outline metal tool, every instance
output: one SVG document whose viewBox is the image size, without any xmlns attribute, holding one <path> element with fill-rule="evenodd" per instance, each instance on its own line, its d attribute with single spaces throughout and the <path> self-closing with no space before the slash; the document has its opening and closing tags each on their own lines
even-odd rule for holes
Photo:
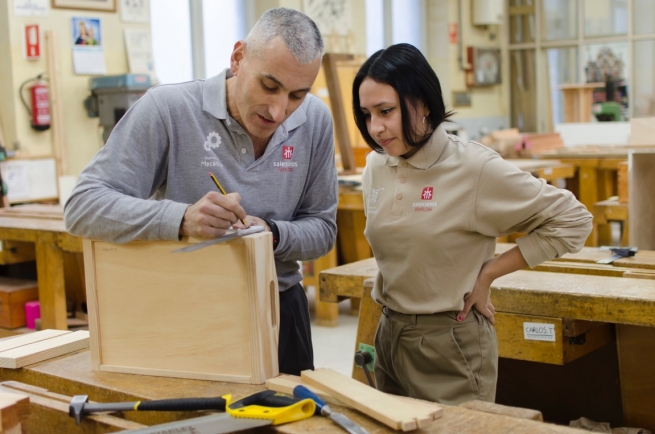
<svg viewBox="0 0 655 434">
<path fill-rule="evenodd" d="M 150 426 L 150 427 L 134 430 L 122 431 L 118 434 L 158 434 L 181 433 L 206 434 L 222 434 L 248 430 L 269 425 L 272 423 L 268 420 L 248 419 L 237 419 L 226 413 L 217 414 Z"/>
<path fill-rule="evenodd" d="M 607 258 L 597 261 L 597 263 L 602 264 L 610 264 L 616 260 L 628 257 L 632 257 L 636 255 L 637 249 L 636 247 L 628 247 L 624 248 L 608 248 L 614 254 Z"/>
<path fill-rule="evenodd" d="M 350 434 L 370 434 L 363 428 L 354 422 L 344 414 L 333 412 L 329 406 L 318 396 L 307 388 L 301 385 L 294 386 L 293 393 L 296 398 L 310 398 L 316 403 L 316 410 L 315 414 L 322 415 L 331 419 Z"/>
<path fill-rule="evenodd" d="M 216 238 L 203 242 L 194 244 L 181 248 L 172 251 L 171 253 L 180 252 L 190 252 L 201 249 L 208 246 L 220 243 L 226 241 L 231 240 L 252 234 L 264 231 L 264 227 L 262 226 L 255 225 L 245 229 L 239 229 L 233 232 L 224 235 L 220 237 Z"/>
<path fill-rule="evenodd" d="M 316 406 L 314 401 L 308 398 L 296 398 L 269 390 L 265 390 L 246 397 L 233 403 L 230 394 L 217 398 L 190 398 L 135 402 L 113 403 L 88 403 L 88 395 L 82 395 L 74 396 L 69 407 L 69 415 L 75 418 L 77 425 L 88 414 L 99 412 L 124 411 L 177 411 L 200 410 L 222 410 L 227 412 L 225 413 L 206 416 L 153 426 L 139 430 L 128 431 L 132 433 L 151 434 L 173 432 L 193 432 L 199 434 L 216 434 L 230 432 L 269 425 L 277 425 L 300 420 L 311 417 L 315 412 Z"/>
<path fill-rule="evenodd" d="M 373 358 L 370 352 L 366 351 L 362 351 L 360 350 L 355 353 L 354 361 L 357 366 L 361 366 L 363 370 L 368 383 L 370 387 L 375 387 L 369 372 L 369 369 L 367 365 L 373 361 Z"/>
<path fill-rule="evenodd" d="M 72 398 L 69 407 L 69 416 L 73 417 L 78 425 L 79 425 L 84 417 L 92 413 L 103 412 L 128 411 L 182 411 L 205 410 L 220 410 L 224 411 L 226 407 L 226 400 L 223 398 L 195 398 L 173 399 L 140 402 L 142 401 L 111 403 L 88 403 L 89 399 L 88 395 L 77 395 Z"/>
</svg>

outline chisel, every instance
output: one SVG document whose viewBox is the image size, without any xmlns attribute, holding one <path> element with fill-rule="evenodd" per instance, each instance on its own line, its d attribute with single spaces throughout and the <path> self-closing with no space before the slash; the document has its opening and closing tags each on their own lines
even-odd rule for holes
<svg viewBox="0 0 655 434">
<path fill-rule="evenodd" d="M 316 404 L 315 414 L 322 415 L 331 419 L 349 433 L 354 434 L 370 434 L 366 430 L 354 422 L 344 414 L 333 412 L 325 402 L 314 393 L 307 388 L 301 385 L 297 385 L 293 390 L 293 395 L 297 398 L 303 398 L 301 399 L 309 398 L 313 400 Z"/>
</svg>

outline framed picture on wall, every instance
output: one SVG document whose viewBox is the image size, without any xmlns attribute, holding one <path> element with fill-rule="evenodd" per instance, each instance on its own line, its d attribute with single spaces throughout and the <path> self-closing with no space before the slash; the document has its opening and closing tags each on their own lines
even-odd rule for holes
<svg viewBox="0 0 655 434">
<path fill-rule="evenodd" d="M 72 9 L 79 10 L 90 10 L 99 11 L 116 12 L 116 0 L 52 0 L 52 8 Z"/>
</svg>

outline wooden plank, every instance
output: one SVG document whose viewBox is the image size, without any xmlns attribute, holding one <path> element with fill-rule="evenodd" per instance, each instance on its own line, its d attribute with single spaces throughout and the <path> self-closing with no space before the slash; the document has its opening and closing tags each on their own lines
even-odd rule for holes
<svg viewBox="0 0 655 434">
<path fill-rule="evenodd" d="M 249 339 L 252 344 L 250 350 L 250 382 L 254 384 L 263 384 L 266 380 L 279 374 L 278 363 L 278 342 L 280 318 L 279 291 L 278 282 L 274 259 L 274 253 L 271 247 L 273 239 L 266 234 L 259 234 L 259 236 L 249 236 L 242 238 L 245 245 L 246 276 L 248 281 L 249 311 Z"/>
<path fill-rule="evenodd" d="M 59 220 L 63 220 L 63 205 L 33 204 L 27 204 L 23 205 L 14 206 L 7 208 L 0 208 L 0 215 L 12 216 L 22 218 L 42 218 Z"/>
<path fill-rule="evenodd" d="M 655 190 L 653 187 L 655 184 L 655 172 L 653 168 L 655 165 L 655 152 L 634 152 L 630 154 L 629 204 L 630 234 L 629 236 L 632 243 L 640 249 L 655 250 L 655 226 L 652 221 L 655 221 Z"/>
<path fill-rule="evenodd" d="M 336 246 L 328 254 L 310 262 L 307 266 L 311 267 L 311 274 L 307 274 L 303 276 L 303 287 L 307 290 L 309 286 L 313 286 L 315 290 L 316 296 L 314 302 L 314 306 L 316 319 L 316 323 L 321 326 L 330 327 L 334 327 L 338 325 L 339 307 L 336 303 L 328 303 L 321 301 L 318 293 L 319 283 L 319 273 L 324 270 L 337 266 L 337 259 Z"/>
<path fill-rule="evenodd" d="M 273 390 L 279 393 L 284 393 L 292 396 L 294 388 L 298 385 L 302 385 L 316 394 L 329 405 L 335 405 L 344 406 L 351 408 L 347 403 L 340 400 L 327 391 L 303 381 L 300 376 L 286 375 L 283 375 L 267 380 L 266 385 L 269 390 Z M 390 395 L 394 398 L 424 409 L 427 412 L 437 412 L 441 411 L 441 405 L 436 403 L 413 398 L 395 395 Z"/>
<path fill-rule="evenodd" d="M 627 204 L 629 201 L 629 195 L 628 188 L 629 184 L 628 161 L 619 163 L 618 169 L 617 182 L 618 180 L 617 193 L 619 202 Z"/>
<path fill-rule="evenodd" d="M 57 175 L 57 179 L 63 175 L 68 174 L 68 169 L 66 151 L 66 135 L 63 117 L 64 112 L 63 99 L 61 91 L 61 85 L 60 64 L 57 57 L 58 53 L 58 47 L 56 35 L 53 30 L 45 30 L 45 39 L 49 85 L 49 93 L 52 123 L 51 127 L 53 140 L 53 151 L 56 163 Z"/>
<path fill-rule="evenodd" d="M 63 432 L 70 434 L 97 434 L 128 430 L 145 429 L 146 425 L 134 422 L 109 414 L 93 414 L 85 416 L 82 425 L 76 425 L 74 419 L 68 415 L 69 405 L 72 397 L 51 392 L 44 388 L 15 381 L 6 381 L 0 384 L 0 392 L 29 398 L 28 408 L 29 416 L 23 421 L 28 433 L 59 434 Z"/>
<path fill-rule="evenodd" d="M 483 412 L 510 416 L 518 418 L 539 421 L 543 422 L 543 416 L 541 412 L 537 410 L 515 407 L 507 406 L 489 402 L 477 400 L 473 400 L 458 405 L 461 407 Z"/>
<path fill-rule="evenodd" d="M 64 260 L 63 253 L 54 242 L 44 241 L 36 241 L 36 253 L 37 279 L 39 286 L 39 295 L 41 318 L 43 328 L 66 330 L 67 328 L 66 298 L 64 278 Z"/>
<path fill-rule="evenodd" d="M 0 367 L 15 369 L 72 352 L 87 348 L 89 347 L 89 331 L 77 331 L 49 339 L 9 350 L 0 352 Z"/>
<path fill-rule="evenodd" d="M 0 341 L 0 353 L 6 351 L 16 348 L 35 343 L 70 333 L 69 331 L 50 329 L 21 335 Z"/>
<path fill-rule="evenodd" d="M 83 240 L 83 257 L 85 272 L 86 293 L 87 305 L 87 317 L 89 325 L 91 357 L 92 370 L 99 371 L 102 358 L 102 344 L 100 338 L 100 330 L 98 306 L 98 296 L 96 288 L 95 261 L 96 263 L 95 252 L 92 240 L 85 238 Z"/>
<path fill-rule="evenodd" d="M 346 110 L 343 101 L 337 68 L 337 62 L 343 60 L 352 60 L 354 57 L 350 54 L 326 53 L 323 57 L 322 64 L 327 84 L 334 123 L 335 134 L 339 148 L 344 174 L 356 173 L 356 166 L 354 156 L 347 125 Z"/>
<path fill-rule="evenodd" d="M 386 394 L 350 378 L 346 377 L 331 369 L 318 369 L 314 371 L 302 371 L 301 377 L 303 381 L 327 391 L 345 403 L 394 429 L 405 431 L 411 431 L 428 426 L 435 419 L 441 417 L 443 410 L 428 411 L 397 399 L 393 396 Z"/>
<path fill-rule="evenodd" d="M 0 391 L 0 433 L 21 433 L 21 424 L 26 421 L 29 416 L 29 397 L 22 394 L 13 394 Z"/>
</svg>

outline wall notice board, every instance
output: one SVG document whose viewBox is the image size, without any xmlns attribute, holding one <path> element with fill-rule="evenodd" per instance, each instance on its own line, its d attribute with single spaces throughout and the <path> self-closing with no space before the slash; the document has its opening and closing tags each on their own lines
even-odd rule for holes
<svg viewBox="0 0 655 434">
<path fill-rule="evenodd" d="M 7 196 L 10 203 L 28 202 L 58 199 L 58 187 L 56 165 L 55 159 L 52 157 L 48 158 L 13 159 L 0 162 L 0 173 L 8 187 Z"/>
</svg>

